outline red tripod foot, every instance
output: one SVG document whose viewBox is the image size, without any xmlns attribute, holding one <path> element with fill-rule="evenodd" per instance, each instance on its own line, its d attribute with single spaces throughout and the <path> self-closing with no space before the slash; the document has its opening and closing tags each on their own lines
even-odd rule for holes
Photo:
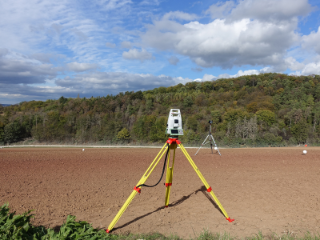
<svg viewBox="0 0 320 240">
<path fill-rule="evenodd" d="M 235 220 L 233 219 L 232 219 L 229 217 L 230 218 L 226 218 L 229 222 L 233 222 Z"/>
</svg>

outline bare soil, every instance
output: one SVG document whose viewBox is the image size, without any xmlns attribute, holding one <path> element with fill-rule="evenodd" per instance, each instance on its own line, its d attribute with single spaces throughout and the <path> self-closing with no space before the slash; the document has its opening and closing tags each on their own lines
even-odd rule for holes
<svg viewBox="0 0 320 240">
<path fill-rule="evenodd" d="M 221 149 L 221 157 L 217 154 L 211 154 L 210 149 L 201 149 L 197 156 L 193 156 L 197 149 L 186 149 L 189 153 L 227 212 L 236 221 L 229 223 L 215 205 L 199 178 L 181 151 L 177 149 L 169 207 L 164 209 L 165 187 L 165 175 L 159 186 L 152 188 L 142 188 L 142 193 L 137 195 L 114 228 L 114 233 L 127 232 L 137 233 L 158 232 L 168 235 L 176 234 L 184 238 L 193 238 L 205 229 L 212 232 L 229 233 L 233 236 L 248 237 L 261 231 L 263 235 L 274 234 L 281 235 L 290 232 L 301 236 L 308 231 L 315 234 L 320 233 L 320 148 L 299 147 L 293 148 Z M 34 224 L 58 229 L 69 214 L 77 216 L 77 220 L 82 220 L 92 223 L 94 227 L 106 229 L 141 177 L 160 149 L 123 148 L 109 149 L 88 148 L 84 150 L 76 148 L 0 148 L 0 205 L 9 202 L 11 210 L 21 213 L 34 208 Z M 151 184 L 156 183 L 160 177 L 163 164 L 162 159 L 146 183 Z M 301 154 L 304 149 L 309 152 L 305 155 Z"/>
</svg>

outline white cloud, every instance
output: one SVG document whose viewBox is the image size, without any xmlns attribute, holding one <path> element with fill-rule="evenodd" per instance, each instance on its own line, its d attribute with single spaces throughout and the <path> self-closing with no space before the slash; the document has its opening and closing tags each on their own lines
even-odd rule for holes
<svg viewBox="0 0 320 240">
<path fill-rule="evenodd" d="M 173 11 L 166 13 L 163 17 L 162 19 L 165 20 L 173 19 L 186 20 L 193 20 L 197 18 L 197 15 L 193 14 L 191 14 L 179 11 L 174 11 L 172 12 Z"/>
<path fill-rule="evenodd" d="M 116 44 L 108 42 L 106 43 L 106 47 L 111 48 L 115 48 L 116 46 Z"/>
<path fill-rule="evenodd" d="M 156 88 L 162 86 L 171 86 L 180 83 L 185 83 L 192 80 L 187 78 L 177 77 L 173 78 L 173 77 L 163 75 L 157 76 L 150 74 L 138 74 L 119 72 L 93 72 L 95 73 L 79 74 L 72 77 L 66 77 L 62 79 L 56 80 L 56 84 L 61 87 L 66 88 L 75 89 L 79 92 L 86 93 L 105 94 L 109 93 L 116 94 L 123 91 L 129 91 L 146 90 Z"/>
<path fill-rule="evenodd" d="M 132 1 L 130 0 L 98 0 L 94 2 L 103 10 L 108 11 L 109 11 L 117 9 L 123 7 L 132 3 Z"/>
<path fill-rule="evenodd" d="M 179 84 L 180 83 L 184 84 L 193 80 L 192 79 L 180 77 L 173 77 L 162 75 L 157 76 L 150 74 L 138 74 L 122 72 L 90 72 L 88 73 L 77 74 L 72 77 L 68 76 L 64 78 L 55 80 L 56 85 L 52 86 L 39 85 L 35 86 L 16 84 L 10 82 L 6 83 L 0 82 L 0 98 L 6 99 L 1 103 L 15 103 L 23 101 L 53 99 L 57 99 L 62 96 L 67 97 L 76 97 L 78 93 L 81 97 L 101 96 L 105 96 L 108 94 L 116 95 L 120 92 L 130 91 L 149 90 L 163 86 L 166 87 Z"/>
<path fill-rule="evenodd" d="M 295 71 L 302 70 L 304 68 L 305 64 L 298 62 L 296 59 L 292 57 L 289 57 L 285 59 L 285 61 L 289 69 L 293 70 L 291 71 Z"/>
<path fill-rule="evenodd" d="M 300 71 L 293 72 L 290 74 L 297 75 L 311 75 L 315 74 L 320 75 L 320 55 L 317 55 L 317 56 L 313 58 L 308 62 L 304 63 L 302 68 L 296 69 Z"/>
<path fill-rule="evenodd" d="M 123 52 L 122 57 L 128 60 L 140 60 L 142 62 L 146 60 L 152 59 L 153 58 L 151 53 L 148 52 L 144 49 L 143 48 L 140 52 L 138 49 L 131 49 L 127 52 Z"/>
<path fill-rule="evenodd" d="M 82 62 L 92 62 L 92 60 L 102 63 L 108 66 L 108 63 L 114 62 L 114 56 L 110 54 L 106 57 L 105 53 L 110 50 L 103 48 L 104 43 L 104 39 L 114 39 L 114 35 L 110 30 L 115 26 L 118 21 L 119 12 L 131 5 L 129 1 L 116 1 L 112 0 L 108 1 L 93 0 L 89 3 L 84 2 L 80 2 L 75 3 L 69 0 L 55 0 L 57 1 L 45 0 L 40 1 L 36 0 L 25 1 L 23 0 L 17 0 L 9 3 L 1 3 L 0 11 L 1 33 L 6 38 L 0 38 L 0 46 L 9 49 L 29 55 L 35 52 L 48 53 L 53 53 L 66 52 L 69 57 L 76 57 L 77 61 Z M 112 10 L 108 15 L 108 21 L 101 17 L 102 12 L 105 16 L 105 10 Z"/>
<path fill-rule="evenodd" d="M 302 47 L 305 49 L 309 49 L 313 50 L 318 54 L 320 54 L 320 27 L 319 27 L 317 32 L 313 31 L 308 35 L 303 36 L 302 39 Z"/>
<path fill-rule="evenodd" d="M 269 67 L 266 67 L 259 70 L 251 69 L 253 70 L 244 70 L 246 71 L 239 70 L 236 74 L 232 75 L 228 74 L 221 74 L 215 79 L 226 78 L 236 78 L 241 76 L 252 75 L 257 75 L 261 73 L 265 73 L 274 72 L 274 69 Z"/>
<path fill-rule="evenodd" d="M 72 63 L 68 63 L 67 66 L 68 70 L 77 72 L 81 72 L 89 70 L 96 69 L 98 66 L 98 64 L 82 63 L 74 62 L 70 62 Z"/>
<path fill-rule="evenodd" d="M 0 57 L 7 55 L 9 52 L 6 48 L 0 48 Z"/>
<path fill-rule="evenodd" d="M 149 46 L 162 50 L 172 50 L 182 55 L 189 56 L 194 62 L 200 66 L 205 67 L 219 66 L 225 68 L 229 68 L 235 65 L 239 66 L 246 65 L 278 65 L 283 62 L 283 58 L 287 49 L 297 42 L 298 36 L 295 32 L 297 21 L 277 23 L 278 24 L 256 21 L 252 21 L 248 19 L 244 19 L 230 23 L 226 23 L 226 20 L 217 19 L 207 24 L 202 24 L 198 22 L 192 22 L 183 25 L 173 21 L 163 20 L 157 21 L 152 25 L 147 26 L 148 30 L 141 36 L 143 43 Z"/>
<path fill-rule="evenodd" d="M 216 79 L 216 77 L 212 75 L 208 74 L 204 74 L 203 79 L 202 77 L 202 81 L 210 81 Z"/>
<path fill-rule="evenodd" d="M 130 49 L 132 47 L 132 43 L 128 41 L 123 41 L 122 43 L 121 41 L 121 46 L 122 48 L 126 48 Z"/>
<path fill-rule="evenodd" d="M 232 1 L 227 1 L 225 2 L 219 2 L 216 4 L 211 5 L 207 11 L 204 13 L 209 14 L 210 14 L 212 18 L 223 18 L 230 13 L 231 9 L 235 7 L 235 3 Z"/>
<path fill-rule="evenodd" d="M 160 4 L 160 0 L 144 0 L 138 4 L 142 5 L 159 5 Z"/>
<path fill-rule="evenodd" d="M 311 5 L 308 2 L 308 0 L 294 0 L 296 1 L 288 0 L 241 0 L 237 6 L 233 8 L 228 18 L 231 20 L 240 20 L 244 18 L 248 18 L 255 19 L 262 21 L 277 21 L 275 22 L 284 21 L 288 21 L 299 16 L 304 16 L 308 14 L 312 9 Z"/>
<path fill-rule="evenodd" d="M 190 16 L 186 13 L 180 12 L 170 12 L 166 14 L 159 20 L 154 20 L 152 24 L 146 25 L 147 31 L 141 34 L 142 43 L 146 46 L 152 47 L 164 51 L 173 51 L 179 54 L 187 56 L 198 65 L 202 67 L 209 67 L 218 66 L 224 68 L 230 68 L 234 66 L 252 65 L 273 66 L 276 71 L 286 71 L 288 62 L 285 60 L 288 49 L 299 45 L 300 37 L 297 31 L 298 17 L 305 16 L 313 10 L 307 0 L 241 0 L 239 1 L 228 1 L 216 4 L 210 6 L 206 13 L 210 13 L 214 19 L 210 22 L 205 24 L 194 20 L 197 16 Z M 190 22 L 183 25 L 174 19 L 182 19 Z M 310 36 L 310 41 L 315 43 L 318 35 Z"/>
<path fill-rule="evenodd" d="M 24 84 L 44 83 L 46 79 L 52 79 L 56 77 L 58 73 L 62 69 L 55 67 L 51 64 L 43 63 L 33 58 L 13 52 L 6 51 L 6 55 L 0 56 L 0 83 Z"/>
<path fill-rule="evenodd" d="M 316 62 L 315 62 L 307 64 L 306 65 L 302 71 L 301 72 L 302 75 L 308 75 L 315 74 L 320 75 L 320 61 Z"/>
<path fill-rule="evenodd" d="M 50 53 L 34 53 L 30 55 L 30 58 L 32 58 L 44 63 L 51 63 L 51 60 L 57 61 L 61 61 L 67 58 L 66 57 L 66 56 L 62 54 Z"/>
<path fill-rule="evenodd" d="M 168 60 L 171 65 L 178 65 L 176 64 L 180 61 L 179 60 L 176 56 L 171 56 Z"/>
<path fill-rule="evenodd" d="M 62 28 L 63 30 L 63 26 L 59 24 L 54 23 L 50 26 L 56 31 L 56 33 L 60 35 L 61 33 Z"/>
</svg>

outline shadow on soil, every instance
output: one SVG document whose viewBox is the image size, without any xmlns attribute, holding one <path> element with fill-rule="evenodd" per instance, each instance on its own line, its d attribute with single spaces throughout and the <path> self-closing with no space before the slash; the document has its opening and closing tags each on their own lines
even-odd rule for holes
<svg viewBox="0 0 320 240">
<path fill-rule="evenodd" d="M 216 209 L 223 215 L 222 211 L 220 209 L 217 204 L 213 201 L 210 196 L 208 196 L 206 187 L 204 186 L 201 187 L 201 188 L 197 190 L 186 196 L 184 196 L 180 199 L 176 201 L 171 204 L 169 204 L 169 207 L 173 207 L 178 205 L 180 204 L 189 198 L 194 194 L 197 194 L 198 192 L 202 192 L 209 200 Z M 160 207 L 153 211 L 138 217 L 118 227 L 113 229 L 113 231 L 116 230 L 123 228 L 141 219 L 159 211 L 163 209 L 165 209 L 164 205 L 163 207 Z"/>
</svg>

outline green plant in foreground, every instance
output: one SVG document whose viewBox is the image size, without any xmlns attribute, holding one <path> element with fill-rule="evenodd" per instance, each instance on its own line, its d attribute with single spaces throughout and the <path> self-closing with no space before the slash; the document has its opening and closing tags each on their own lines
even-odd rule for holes
<svg viewBox="0 0 320 240">
<path fill-rule="evenodd" d="M 30 210 L 20 215 L 15 215 L 15 212 L 10 213 L 9 204 L 5 204 L 0 207 L 0 240 L 30 240 L 85 240 L 136 240 L 140 239 L 147 240 L 181 240 L 183 239 L 175 235 L 165 236 L 159 233 L 135 234 L 130 234 L 132 233 L 122 235 L 112 234 L 108 234 L 103 230 L 94 229 L 90 224 L 84 221 L 75 221 L 76 217 L 71 215 L 68 216 L 65 223 L 60 228 L 59 232 L 56 232 L 52 229 L 48 228 L 48 229 L 43 226 L 34 226 L 29 222 L 33 216 Z M 291 233 L 280 236 L 275 235 L 277 234 L 264 236 L 260 231 L 259 233 L 251 237 L 244 238 L 244 240 L 320 240 L 320 235 L 313 235 L 308 232 L 304 237 L 300 238 Z M 193 240 L 234 240 L 239 238 L 232 237 L 227 233 L 222 234 L 218 233 L 212 233 L 207 230 L 203 230 L 198 236 L 194 236 Z"/>
<path fill-rule="evenodd" d="M 60 228 L 59 232 L 56 232 L 52 229 L 47 229 L 42 226 L 32 226 L 30 221 L 33 216 L 31 213 L 31 210 L 21 215 L 15 215 L 15 212 L 9 214 L 9 209 L 8 204 L 4 204 L 0 210 L 0 239 L 3 240 L 9 239 L 26 240 L 32 239 L 51 240 L 77 240 L 88 239 L 92 240 L 109 239 L 114 239 L 113 235 L 109 235 L 103 230 L 99 230 L 95 229 L 88 223 L 84 221 L 75 222 L 75 218 L 77 217 L 69 215 L 65 223 Z"/>
</svg>

